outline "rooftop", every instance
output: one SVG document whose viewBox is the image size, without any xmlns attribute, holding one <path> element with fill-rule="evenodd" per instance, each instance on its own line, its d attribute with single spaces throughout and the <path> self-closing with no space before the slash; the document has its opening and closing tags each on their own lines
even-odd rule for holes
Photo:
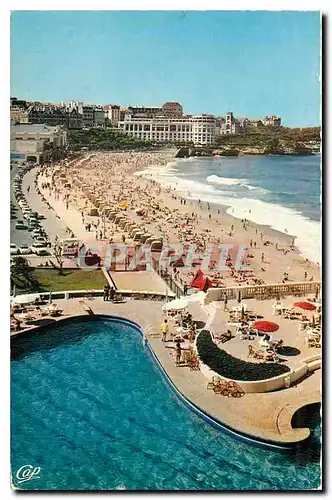
<svg viewBox="0 0 332 500">
<path fill-rule="evenodd" d="M 57 132 L 61 129 L 60 128 L 59 126 L 49 126 L 45 124 L 13 124 L 15 125 L 11 125 L 11 131 L 12 133 L 16 132 L 27 133 L 38 133 L 53 132 Z"/>
</svg>

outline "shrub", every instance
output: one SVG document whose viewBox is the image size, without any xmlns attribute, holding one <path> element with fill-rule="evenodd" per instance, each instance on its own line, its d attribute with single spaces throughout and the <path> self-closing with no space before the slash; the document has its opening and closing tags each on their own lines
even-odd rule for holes
<svg viewBox="0 0 332 500">
<path fill-rule="evenodd" d="M 211 335 L 208 331 L 202 331 L 197 338 L 197 348 L 200 360 L 212 370 L 220 375 L 233 380 L 244 381 L 265 380 L 286 373 L 290 371 L 289 367 L 276 363 L 268 363 L 264 362 L 260 363 L 255 363 L 244 361 L 234 357 L 218 347 L 213 341 Z"/>
</svg>

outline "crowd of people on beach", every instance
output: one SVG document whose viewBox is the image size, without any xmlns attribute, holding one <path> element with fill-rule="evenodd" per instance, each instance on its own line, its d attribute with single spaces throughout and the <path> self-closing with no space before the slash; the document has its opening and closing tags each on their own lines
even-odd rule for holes
<svg viewBox="0 0 332 500">
<path fill-rule="evenodd" d="M 156 180 L 144 174 L 147 168 L 153 165 L 166 166 L 170 160 L 170 152 L 146 153 L 99 153 L 67 166 L 55 166 L 44 169 L 40 195 L 47 193 L 63 203 L 68 208 L 75 209 L 81 213 L 81 221 L 87 234 L 93 232 L 96 240 L 106 240 L 110 243 L 117 242 L 133 243 L 129 235 L 119 229 L 115 224 L 97 212 L 92 217 L 91 210 L 96 208 L 88 199 L 92 192 L 95 199 L 100 200 L 117 210 L 125 210 L 126 215 L 143 231 L 151 234 L 165 244 L 178 243 L 185 245 L 196 245 L 198 253 L 204 254 L 208 244 L 218 244 L 228 242 L 236 243 L 238 230 L 230 216 L 227 222 L 221 222 L 220 208 L 211 207 L 210 203 L 190 199 L 187 193 L 179 193 L 173 188 L 162 188 Z M 211 268 L 207 275 L 217 283 L 236 284 L 264 284 L 266 270 L 269 263 L 267 249 L 272 248 L 286 256 L 289 252 L 294 251 L 294 239 L 288 247 L 271 241 L 264 233 L 251 225 L 250 221 L 245 218 L 241 220 L 241 229 L 248 233 L 247 238 L 248 251 L 245 257 L 245 262 L 250 269 L 245 272 L 235 269 L 234 255 L 228 262 L 229 270 L 223 273 Z M 183 285 L 188 285 L 195 274 L 195 266 L 189 269 L 178 264 L 175 278 Z M 279 280 L 285 282 L 289 278 L 282 274 Z M 260 250 L 260 257 L 255 253 Z M 140 177 L 139 171 L 144 172 Z"/>
</svg>

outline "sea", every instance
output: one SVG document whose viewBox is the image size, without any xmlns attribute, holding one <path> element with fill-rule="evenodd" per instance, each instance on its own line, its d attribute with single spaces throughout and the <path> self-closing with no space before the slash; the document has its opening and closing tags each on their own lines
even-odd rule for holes
<svg viewBox="0 0 332 500">
<path fill-rule="evenodd" d="M 236 157 L 214 157 L 179 159 L 171 162 L 166 166 L 153 166 L 136 174 L 153 179 L 162 185 L 173 188 L 190 199 L 199 199 L 204 202 L 227 206 L 226 212 L 239 219 L 247 218 L 257 224 L 270 226 L 271 228 L 289 235 L 295 238 L 295 244 L 303 256 L 313 262 L 321 264 L 321 155 L 303 156 L 273 156 L 245 155 Z"/>
</svg>

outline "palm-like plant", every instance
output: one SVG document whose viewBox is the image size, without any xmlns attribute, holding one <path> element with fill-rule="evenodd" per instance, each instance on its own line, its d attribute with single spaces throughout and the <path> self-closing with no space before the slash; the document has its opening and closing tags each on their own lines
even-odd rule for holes
<svg viewBox="0 0 332 500">
<path fill-rule="evenodd" d="M 28 261 L 25 257 L 21 256 L 16 256 L 11 261 L 10 276 L 12 289 L 15 285 L 18 289 L 29 290 L 38 288 L 39 284 L 38 280 L 33 276 L 30 265 Z"/>
</svg>

